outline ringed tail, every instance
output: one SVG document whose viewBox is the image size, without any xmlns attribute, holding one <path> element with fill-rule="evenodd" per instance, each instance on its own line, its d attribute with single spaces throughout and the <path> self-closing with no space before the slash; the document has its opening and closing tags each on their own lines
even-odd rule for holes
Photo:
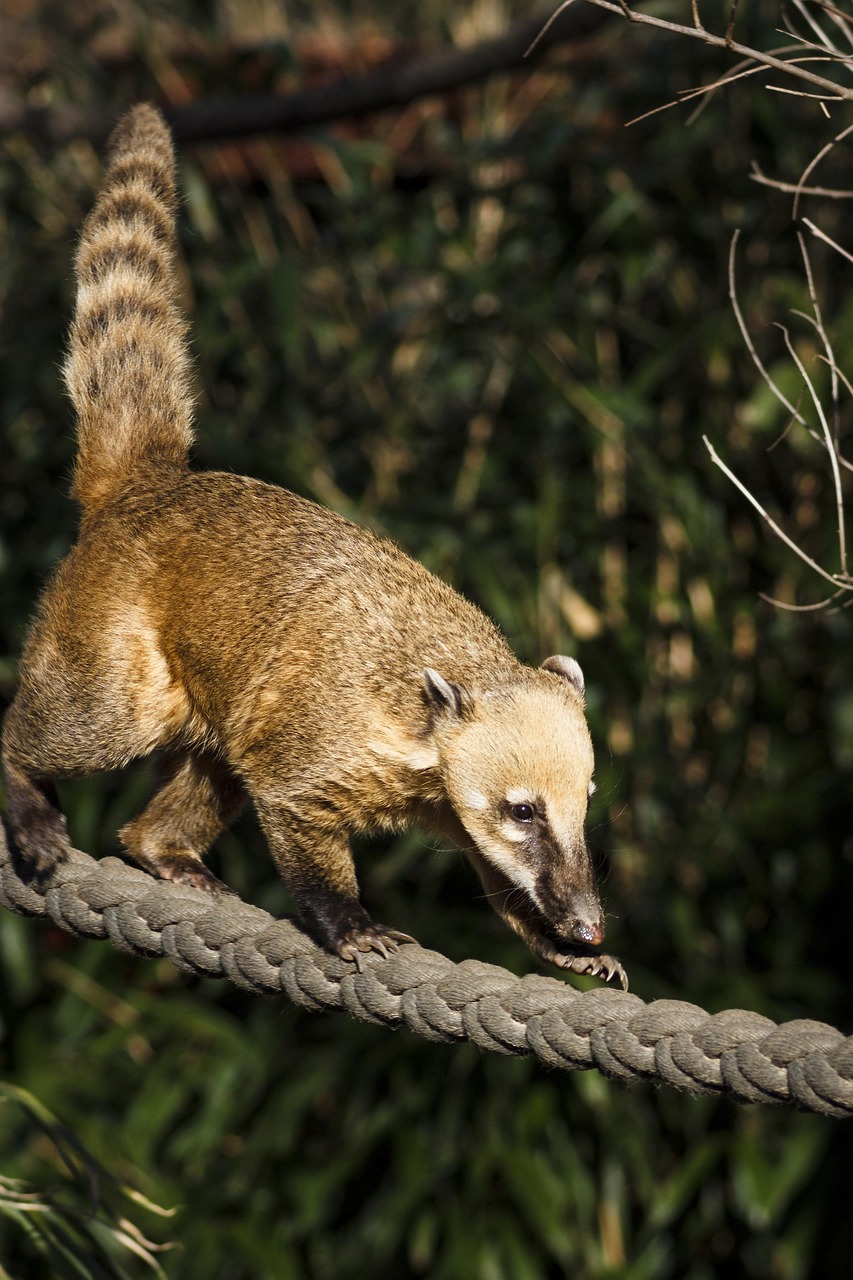
<svg viewBox="0 0 853 1280">
<path fill-rule="evenodd" d="M 78 452 L 72 491 L 87 512 L 103 505 L 134 479 L 164 463 L 186 467 L 192 436 L 193 403 L 186 323 L 179 305 L 175 267 L 177 255 L 175 161 L 170 132 L 158 110 L 142 103 L 131 109 L 119 122 L 110 139 L 106 173 L 95 205 L 85 221 L 76 259 L 77 296 L 64 375 L 77 415 Z"/>
</svg>

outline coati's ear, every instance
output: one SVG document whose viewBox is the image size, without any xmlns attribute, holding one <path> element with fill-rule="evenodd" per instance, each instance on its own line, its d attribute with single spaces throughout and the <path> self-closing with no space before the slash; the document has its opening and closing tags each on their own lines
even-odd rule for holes
<svg viewBox="0 0 853 1280">
<path fill-rule="evenodd" d="M 426 668 L 423 673 L 423 686 L 428 702 L 435 711 L 462 719 L 470 717 L 474 709 L 473 697 L 466 686 L 449 682 L 432 668 Z"/>
<path fill-rule="evenodd" d="M 583 673 L 579 664 L 574 658 L 563 655 L 555 655 L 548 658 L 541 664 L 541 668 L 558 675 L 565 679 L 583 696 L 585 689 L 585 683 Z"/>
</svg>

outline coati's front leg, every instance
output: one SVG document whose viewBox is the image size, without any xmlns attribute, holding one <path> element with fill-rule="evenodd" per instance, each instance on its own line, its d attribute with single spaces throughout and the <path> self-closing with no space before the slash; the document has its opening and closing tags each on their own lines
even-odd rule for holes
<svg viewBox="0 0 853 1280">
<path fill-rule="evenodd" d="M 218 893 L 231 892 L 203 863 L 202 856 L 243 804 L 245 792 L 241 783 L 219 758 L 209 753 L 176 753 L 168 755 L 161 765 L 158 788 L 142 813 L 122 828 L 118 835 L 135 864 L 159 878 Z"/>
<path fill-rule="evenodd" d="M 361 969 L 361 954 L 374 951 L 386 958 L 403 942 L 414 942 L 410 936 L 373 921 L 360 902 L 354 864 L 347 834 L 330 827 L 328 811 L 303 801 L 299 809 L 254 796 L 256 807 L 276 865 L 294 898 L 302 920 L 309 932 L 327 949 Z"/>
</svg>

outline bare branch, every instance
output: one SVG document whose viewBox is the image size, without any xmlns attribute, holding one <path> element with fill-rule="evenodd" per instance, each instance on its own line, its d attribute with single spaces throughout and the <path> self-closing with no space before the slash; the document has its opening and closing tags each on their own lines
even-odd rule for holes
<svg viewBox="0 0 853 1280">
<path fill-rule="evenodd" d="M 850 391 L 850 384 L 837 365 L 832 345 L 825 327 L 815 285 L 812 267 L 804 237 L 798 234 L 813 314 L 794 311 L 814 328 L 824 348 L 817 356 L 830 367 L 834 425 L 832 431 L 814 384 L 792 342 L 788 330 L 782 325 L 775 326 L 782 330 L 787 349 L 801 376 L 817 412 L 821 431 L 814 431 L 797 408 L 792 405 L 773 381 L 757 354 L 738 302 L 735 276 L 736 254 L 739 232 L 732 237 L 729 261 L 729 294 L 740 330 L 754 363 L 766 384 L 792 416 L 784 435 L 793 421 L 798 421 L 829 455 L 835 496 L 840 569 L 837 574 L 830 574 L 811 557 L 774 521 L 756 498 L 720 458 L 705 436 L 703 440 L 713 461 L 758 512 L 771 529 L 806 565 L 837 589 L 832 596 L 814 605 L 794 606 L 762 596 L 771 603 L 798 612 L 828 609 L 843 594 L 853 591 L 853 577 L 848 573 L 844 501 L 840 468 L 853 469 L 840 455 L 838 443 L 840 425 L 839 382 Z"/>
<path fill-rule="evenodd" d="M 833 434 L 833 453 L 837 456 L 839 444 L 839 430 L 838 415 L 839 393 L 837 367 L 833 350 L 823 323 L 821 311 L 815 287 L 810 257 L 802 233 L 798 231 L 797 236 L 805 268 L 809 293 L 813 308 L 813 322 L 823 343 L 827 361 L 831 371 L 831 393 L 835 416 L 835 430 Z"/>
<path fill-rule="evenodd" d="M 828 244 L 837 252 L 851 262 L 853 262 L 853 255 L 842 247 L 818 227 L 809 219 L 802 218 L 803 224 L 807 226 L 815 236 Z"/>
<path fill-rule="evenodd" d="M 753 161 L 750 176 L 753 181 L 773 188 L 785 193 L 797 193 L 833 199 L 853 199 L 853 189 L 847 190 L 816 187 L 803 187 L 798 183 L 787 183 L 780 180 L 770 178 L 763 173 L 757 162 Z M 809 221 L 803 218 L 804 223 Z"/>
<path fill-rule="evenodd" d="M 761 599 L 778 608 L 791 612 L 815 612 L 829 608 L 836 600 L 846 594 L 846 588 L 841 588 L 830 596 L 821 601 L 806 605 L 797 605 L 779 600 L 762 592 L 758 593 Z"/>
<path fill-rule="evenodd" d="M 742 314 L 737 295 L 735 277 L 736 247 L 740 236 L 739 229 L 733 234 L 729 257 L 729 295 L 738 324 L 745 343 L 755 365 L 765 382 L 779 402 L 787 408 L 792 417 L 808 430 L 809 425 L 800 413 L 785 396 L 772 379 L 758 355 Z"/>
<path fill-rule="evenodd" d="M 826 34 L 805 5 L 802 0 L 793 0 L 794 5 L 806 22 L 811 28 L 820 42 L 827 48 L 834 49 L 833 45 Z"/>
<path fill-rule="evenodd" d="M 702 109 L 706 106 L 712 95 L 720 89 L 739 80 L 764 73 L 765 68 L 753 65 L 751 61 L 743 59 L 733 71 L 717 78 L 709 84 L 680 91 L 675 99 L 652 109 L 626 122 L 626 128 L 654 115 L 697 98 L 704 99 L 699 106 L 689 118 L 688 123 L 692 123 Z M 795 51 L 799 46 L 782 46 L 774 51 L 778 54 Z M 807 59 L 811 61 L 832 61 L 828 57 Z"/>
<path fill-rule="evenodd" d="M 541 56 L 556 45 L 588 36 L 606 24 L 606 18 L 584 4 L 558 22 L 559 14 L 539 14 L 515 24 L 500 36 L 468 46 L 447 49 L 382 66 L 370 72 L 291 93 L 250 95 L 224 99 L 205 99 L 165 109 L 175 136 L 184 141 L 239 137 L 275 131 L 293 133 L 346 117 L 359 117 L 478 82 L 498 72 L 526 71 L 530 64 L 526 52 L 534 41 Z M 112 114 L 63 103 L 52 107 L 38 108 L 0 96 L 0 134 L 23 131 L 55 145 L 82 136 L 99 143 L 114 124 Z"/>
<path fill-rule="evenodd" d="M 789 332 L 785 326 L 777 324 L 783 335 L 788 350 L 806 384 L 816 410 L 823 431 L 831 466 L 836 497 L 837 528 L 839 544 L 840 576 L 848 578 L 846 550 L 845 517 L 840 472 L 832 435 L 821 401 L 817 394 L 813 383 L 791 341 Z"/>
<path fill-rule="evenodd" d="M 823 147 L 809 163 L 801 174 L 793 205 L 792 215 L 795 220 L 799 217 L 799 207 L 800 199 L 808 178 L 811 173 L 825 156 L 839 143 L 853 132 L 853 125 L 850 125 Z"/>
<path fill-rule="evenodd" d="M 764 52 L 714 34 L 700 24 L 694 3 L 694 26 L 672 22 L 642 11 L 630 10 L 630 19 L 637 23 L 702 41 L 708 45 L 735 53 L 751 61 L 795 77 L 820 89 L 827 91 L 827 99 L 845 101 L 853 100 L 853 90 L 810 71 L 798 63 L 790 63 L 770 53 Z M 586 0 L 586 3 L 624 17 L 625 8 L 614 0 Z M 563 0 L 551 21 L 577 1 Z M 539 42 L 534 40 L 533 48 Z"/>
<path fill-rule="evenodd" d="M 705 434 L 702 439 L 714 464 L 723 472 L 757 511 L 779 539 L 785 543 L 794 553 L 816 573 L 836 588 L 846 586 L 839 575 L 832 575 L 808 555 L 802 549 L 773 519 L 753 495 L 719 456 Z"/>
<path fill-rule="evenodd" d="M 774 85 L 769 83 L 765 85 L 768 90 L 818 101 L 823 105 L 828 101 L 837 101 L 837 97 L 832 97 L 826 94 L 810 93 L 801 89 L 794 89 L 782 86 Z"/>
<path fill-rule="evenodd" d="M 838 376 L 852 398 L 853 396 L 853 385 L 842 370 L 836 366 L 835 371 L 836 375 Z M 841 463 L 853 469 L 853 464 L 847 463 L 841 458 Z M 825 359 L 825 357 L 818 355 L 818 359 Z"/>
<path fill-rule="evenodd" d="M 731 48 L 733 41 L 733 35 L 739 0 L 732 0 L 726 34 L 726 43 Z"/>
</svg>

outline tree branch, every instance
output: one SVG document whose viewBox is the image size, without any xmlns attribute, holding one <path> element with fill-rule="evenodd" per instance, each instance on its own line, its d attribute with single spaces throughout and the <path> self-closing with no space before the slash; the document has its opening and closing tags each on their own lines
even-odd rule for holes
<svg viewBox="0 0 853 1280">
<path fill-rule="evenodd" d="M 702 25 L 695 0 L 692 5 L 693 26 L 676 23 L 643 11 L 629 8 L 626 0 L 586 0 L 587 3 L 640 25 L 644 25 L 701 41 L 710 46 L 736 54 L 765 68 L 773 69 L 812 85 L 824 91 L 820 96 L 826 100 L 853 101 L 853 90 L 808 70 L 796 60 L 782 59 L 772 52 L 767 52 L 743 45 L 732 38 L 732 20 L 725 36 L 718 36 Z M 579 0 L 563 0 L 550 23 L 575 8 Z M 832 56 L 829 60 L 840 65 L 849 65 L 851 58 L 830 45 Z M 798 48 L 807 51 L 814 46 L 798 38 Z M 550 24 L 545 25 L 541 39 L 550 35 Z M 538 48 L 538 39 L 532 47 L 532 51 Z"/>
<path fill-rule="evenodd" d="M 289 93 L 202 100 L 163 110 L 178 140 L 185 142 L 238 137 L 269 132 L 295 133 L 342 118 L 362 116 L 477 83 L 494 74 L 525 71 L 552 47 L 588 36 L 607 24 L 607 15 L 585 4 L 559 16 L 537 43 L 535 53 L 528 57 L 525 52 L 552 16 L 552 9 L 514 25 L 503 35 L 466 47 L 450 49 L 387 65 L 361 76 L 343 78 L 331 84 Z M 82 135 L 97 144 L 104 140 L 115 121 L 111 113 L 67 104 L 38 109 L 10 98 L 0 98 L 0 135 L 21 131 L 54 146 Z"/>
</svg>

